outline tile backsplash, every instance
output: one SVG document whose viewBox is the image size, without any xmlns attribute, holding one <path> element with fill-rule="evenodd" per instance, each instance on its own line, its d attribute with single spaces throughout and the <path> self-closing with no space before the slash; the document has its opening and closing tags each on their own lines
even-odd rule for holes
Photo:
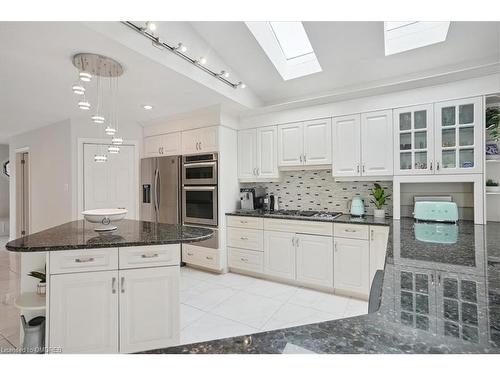
<svg viewBox="0 0 500 375">
<path fill-rule="evenodd" d="M 279 209 L 298 210 L 333 211 L 347 213 L 349 212 L 348 203 L 354 196 L 361 196 L 365 204 L 365 210 L 367 214 L 373 214 L 374 205 L 371 201 L 371 190 L 375 181 L 336 181 L 331 174 L 331 170 L 304 170 L 300 171 L 291 171 L 281 172 L 281 177 L 279 182 L 249 183 L 241 184 L 241 187 L 263 186 L 268 194 L 273 194 L 278 197 Z M 386 191 L 387 194 L 392 194 L 392 181 L 377 181 Z M 390 197 L 384 206 L 387 215 L 392 216 L 392 201 Z"/>
</svg>

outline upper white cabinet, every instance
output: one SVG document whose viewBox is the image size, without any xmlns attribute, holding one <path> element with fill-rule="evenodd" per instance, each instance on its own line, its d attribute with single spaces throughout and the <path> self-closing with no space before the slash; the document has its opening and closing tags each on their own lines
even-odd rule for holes
<svg viewBox="0 0 500 375">
<path fill-rule="evenodd" d="M 277 126 L 271 126 L 256 129 L 242 130 L 238 132 L 238 176 L 240 180 L 255 181 L 279 177 L 277 158 Z"/>
<path fill-rule="evenodd" d="M 481 114 L 482 102 L 480 98 L 463 99 L 398 109 L 394 111 L 395 131 L 395 175 L 482 173 L 482 149 L 483 123 Z"/>
<path fill-rule="evenodd" d="M 434 137 L 434 125 L 433 108 L 432 104 L 394 109 L 394 146 L 394 166 L 396 175 L 417 174 L 428 174 L 432 172 L 435 165 L 434 160 L 434 149 L 433 145 Z"/>
<path fill-rule="evenodd" d="M 482 102 L 481 98 L 470 98 L 465 99 L 436 103 L 434 106 L 435 116 L 435 158 L 436 162 L 435 173 L 442 174 L 481 173 L 483 156 L 482 145 L 483 129 Z"/>
<path fill-rule="evenodd" d="M 361 156 L 362 162 L 361 171 L 363 176 L 386 176 L 393 175 L 393 132 L 392 111 L 388 110 L 361 114 Z"/>
<path fill-rule="evenodd" d="M 203 153 L 218 152 L 218 129 L 217 125 L 212 127 L 208 127 L 197 129 L 185 131 L 182 132 L 182 154 L 190 154 Z"/>
<path fill-rule="evenodd" d="M 154 136 L 146 137 L 144 139 L 144 157 L 153 157 L 160 156 L 177 155 L 181 154 L 181 132 L 174 132 L 176 133 L 171 133 Z"/>
<path fill-rule="evenodd" d="M 332 154 L 331 135 L 331 118 L 323 119 L 280 125 L 278 127 L 278 165 L 283 167 L 292 166 L 317 165 L 327 165 L 331 163 Z"/>
<path fill-rule="evenodd" d="M 381 111 L 333 118 L 332 128 L 333 146 L 333 156 L 332 175 L 336 177 L 379 176 L 389 176 L 393 174 L 392 127 L 392 111 Z"/>
</svg>

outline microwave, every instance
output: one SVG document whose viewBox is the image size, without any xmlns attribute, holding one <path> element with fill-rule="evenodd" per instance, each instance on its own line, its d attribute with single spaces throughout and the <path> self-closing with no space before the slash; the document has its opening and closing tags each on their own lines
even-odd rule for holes
<svg viewBox="0 0 500 375">
<path fill-rule="evenodd" d="M 182 185 L 217 185 L 218 177 L 218 155 L 214 152 L 209 154 L 191 155 L 183 156 L 182 179 Z"/>
</svg>

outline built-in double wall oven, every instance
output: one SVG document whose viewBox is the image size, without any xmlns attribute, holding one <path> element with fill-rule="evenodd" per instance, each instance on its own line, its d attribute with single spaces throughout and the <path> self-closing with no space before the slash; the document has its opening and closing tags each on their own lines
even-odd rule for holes
<svg viewBox="0 0 500 375">
<path fill-rule="evenodd" d="M 188 224 L 218 226 L 218 156 L 215 152 L 210 154 L 190 155 L 182 157 L 182 207 L 183 223 Z"/>
</svg>

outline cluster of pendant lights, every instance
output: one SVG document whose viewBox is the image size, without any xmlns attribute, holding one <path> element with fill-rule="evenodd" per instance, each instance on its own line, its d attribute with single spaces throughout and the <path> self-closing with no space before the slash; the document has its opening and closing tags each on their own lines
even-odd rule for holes
<svg viewBox="0 0 500 375">
<path fill-rule="evenodd" d="M 207 64 L 207 58 L 203 56 L 198 58 L 192 58 L 186 55 L 188 49 L 184 44 L 180 42 L 174 46 L 165 45 L 160 39 L 158 35 L 156 34 L 157 26 L 153 21 L 149 21 L 145 23 L 145 27 L 139 27 L 130 22 L 124 22 L 126 25 L 135 29 L 143 34 L 147 34 L 148 37 L 154 39 L 153 44 L 159 48 L 163 46 L 167 46 L 170 51 L 178 55 L 180 55 L 193 64 L 203 68 L 207 72 L 219 79 L 223 78 L 222 80 L 229 85 L 234 88 L 246 88 L 246 84 L 240 81 L 236 83 L 229 82 L 228 79 L 230 75 L 228 71 L 224 70 L 221 70 L 220 73 L 214 72 L 204 66 Z"/>
<path fill-rule="evenodd" d="M 103 94 L 105 90 L 102 86 L 103 77 L 97 74 L 94 78 L 89 72 L 83 71 L 79 71 L 78 79 L 80 81 L 72 86 L 73 93 L 79 97 L 78 106 L 81 110 L 89 111 L 94 108 L 87 99 L 87 95 L 92 81 L 96 80 L 96 101 L 94 114 L 90 118 L 92 122 L 100 127 L 100 131 L 106 135 L 111 137 L 111 141 L 109 145 L 103 145 L 99 146 L 99 152 L 94 157 L 94 162 L 106 162 L 108 158 L 106 151 L 110 154 L 116 154 L 120 152 L 120 147 L 123 143 L 123 139 L 117 135 L 118 129 L 116 114 L 116 99 L 118 87 L 118 77 L 113 75 L 104 77 L 109 81 L 109 107 L 107 111 L 108 117 L 104 117 Z"/>
</svg>

